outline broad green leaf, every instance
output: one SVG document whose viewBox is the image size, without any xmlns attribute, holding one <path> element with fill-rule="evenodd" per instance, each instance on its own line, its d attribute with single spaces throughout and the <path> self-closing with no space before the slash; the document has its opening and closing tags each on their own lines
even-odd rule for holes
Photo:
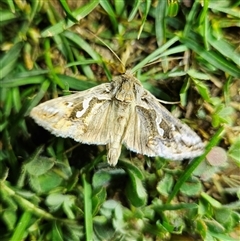
<svg viewBox="0 0 240 241">
<path fill-rule="evenodd" d="M 168 196 L 172 189 L 173 183 L 173 176 L 169 174 L 166 173 L 163 178 L 159 181 L 156 188 L 157 188 L 158 192 L 164 196 Z"/>
<path fill-rule="evenodd" d="M 63 180 L 63 178 L 59 175 L 53 171 L 48 171 L 47 173 L 42 175 L 38 176 L 31 175 L 29 178 L 29 183 L 33 190 L 34 190 L 39 193 L 47 193 L 51 191 L 52 189 L 56 188 L 60 185 Z"/>
<path fill-rule="evenodd" d="M 191 196 L 189 197 L 199 195 L 202 190 L 202 186 L 200 181 L 196 178 L 192 178 L 188 180 L 182 185 L 180 190 L 182 194 L 186 195 L 187 196 Z"/>
<path fill-rule="evenodd" d="M 126 189 L 126 195 L 133 206 L 139 207 L 145 204 L 147 200 L 147 194 L 142 182 L 138 177 L 133 171 L 128 169 L 129 170 L 126 170 L 130 178 L 130 180 L 127 184 Z"/>
<path fill-rule="evenodd" d="M 39 153 L 37 153 L 32 157 L 30 158 L 25 166 L 26 171 L 31 175 L 38 176 L 39 176 L 46 173 L 48 171 L 54 166 L 54 161 L 52 158 L 48 158 L 43 156 L 40 156 Z"/>
<path fill-rule="evenodd" d="M 210 92 L 208 87 L 203 81 L 195 79 L 196 78 L 192 78 L 193 81 L 199 93 L 206 102 L 211 102 L 210 96 Z"/>
</svg>

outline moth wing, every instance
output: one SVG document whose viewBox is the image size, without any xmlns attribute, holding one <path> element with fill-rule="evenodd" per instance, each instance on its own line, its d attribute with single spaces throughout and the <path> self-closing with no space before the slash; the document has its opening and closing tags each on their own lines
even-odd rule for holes
<svg viewBox="0 0 240 241">
<path fill-rule="evenodd" d="M 35 122 L 49 131 L 54 135 L 66 138 L 67 137 L 73 138 L 75 141 L 90 144 L 107 144 L 109 141 L 109 127 L 108 114 L 111 110 L 111 102 L 112 96 L 110 91 L 108 91 L 111 87 L 109 83 L 94 87 L 88 90 L 79 92 L 68 96 L 61 97 L 47 101 L 33 108 L 29 115 L 35 120 Z"/>
<path fill-rule="evenodd" d="M 144 90 L 144 91 L 137 100 L 134 111 L 130 117 L 129 124 L 124 137 L 123 143 L 129 150 L 149 156 L 159 156 L 173 160 L 180 160 L 188 158 L 193 158 L 202 154 L 204 146 L 198 135 L 186 125 L 171 115 L 169 111 L 159 103 L 159 101 L 148 91 Z"/>
</svg>

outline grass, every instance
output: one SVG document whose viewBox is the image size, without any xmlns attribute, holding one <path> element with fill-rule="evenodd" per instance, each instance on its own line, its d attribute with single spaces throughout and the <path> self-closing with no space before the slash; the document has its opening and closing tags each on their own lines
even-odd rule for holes
<svg viewBox="0 0 240 241">
<path fill-rule="evenodd" d="M 116 1 L 99 0 L 87 1 L 19 1 L 3 0 L 0 4 L 1 42 L 0 69 L 0 204 L 0 234 L 1 240 L 141 240 L 200 240 L 209 241 L 236 240 L 239 235 L 239 182 L 240 150 L 239 127 L 239 94 L 240 76 L 239 31 L 240 1 L 193 1 L 192 5 L 186 1 L 135 1 L 131 3 L 122 0 Z M 105 147 L 79 144 L 70 139 L 57 138 L 36 125 L 28 115 L 31 109 L 41 102 L 66 94 L 70 91 L 84 90 L 107 81 L 122 71 L 121 64 L 106 46 L 107 44 L 121 59 L 127 67 L 132 69 L 145 88 L 161 99 L 181 102 L 167 107 L 196 131 L 207 144 L 205 153 L 191 162 L 172 162 L 159 157 L 153 158 L 131 153 L 123 147 L 121 157 L 117 166 L 113 169 L 107 165 Z"/>
</svg>

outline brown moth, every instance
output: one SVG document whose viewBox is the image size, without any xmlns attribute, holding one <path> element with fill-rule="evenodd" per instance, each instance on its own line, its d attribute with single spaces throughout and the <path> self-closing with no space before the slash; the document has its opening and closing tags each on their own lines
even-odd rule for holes
<svg viewBox="0 0 240 241">
<path fill-rule="evenodd" d="M 85 91 L 47 101 L 33 108 L 30 114 L 36 123 L 48 130 L 56 136 L 73 138 L 75 141 L 88 144 L 107 145 L 107 159 L 109 164 L 113 166 L 117 164 L 121 151 L 122 144 L 131 151 L 149 156 L 158 156 L 173 160 L 180 160 L 188 158 L 193 158 L 202 154 L 204 146 L 198 135 L 185 124 L 184 124 L 177 119 L 164 107 L 160 103 L 150 92 L 143 88 L 139 80 L 133 76 L 132 72 L 128 71 L 126 73 L 113 78 L 112 82 L 102 84 Z"/>
</svg>

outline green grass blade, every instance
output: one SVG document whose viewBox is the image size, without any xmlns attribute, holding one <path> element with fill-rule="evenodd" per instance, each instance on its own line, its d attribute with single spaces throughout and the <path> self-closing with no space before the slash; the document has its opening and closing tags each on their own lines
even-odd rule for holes
<svg viewBox="0 0 240 241">
<path fill-rule="evenodd" d="M 101 59 L 100 57 L 90 45 L 80 36 L 72 32 L 68 31 L 66 31 L 65 33 L 64 31 L 64 36 L 76 44 L 76 46 L 82 49 L 83 50 L 91 56 L 94 60 L 99 61 Z"/>
<path fill-rule="evenodd" d="M 118 23 L 115 12 L 114 12 L 112 7 L 109 2 L 109 1 L 104 0 L 100 0 L 99 2 L 103 9 L 107 12 L 111 22 L 112 22 L 112 26 L 114 30 L 114 32 L 117 32 L 118 28 Z"/>
<path fill-rule="evenodd" d="M 184 36 L 188 36 L 189 32 L 191 31 L 193 26 L 193 21 L 194 23 L 197 16 L 199 7 L 200 7 L 200 5 L 199 1 L 194 1 L 192 8 L 191 6 L 191 11 L 189 13 L 187 17 L 187 21 L 184 28 L 184 32 L 183 34 Z"/>
<path fill-rule="evenodd" d="M 27 211 L 25 211 L 22 215 L 19 222 L 18 223 L 17 227 L 16 227 L 12 236 L 10 239 L 10 241 L 23 240 L 24 238 L 25 233 L 27 229 L 30 225 L 31 218 L 32 216 L 31 212 Z"/>
<path fill-rule="evenodd" d="M 139 8 L 139 5 L 142 3 L 138 0 L 135 0 L 131 11 L 128 18 L 128 22 L 132 21 L 134 18 Z"/>
<path fill-rule="evenodd" d="M 45 80 L 42 84 L 39 91 L 36 96 L 35 96 L 33 100 L 32 100 L 28 103 L 23 110 L 21 110 L 24 115 L 28 115 L 31 109 L 37 105 L 41 100 L 44 96 L 49 87 L 50 83 L 50 81 L 49 80 Z"/>
<path fill-rule="evenodd" d="M 231 60 L 239 66 L 240 66 L 240 55 L 233 46 L 232 46 L 223 39 L 217 39 L 215 38 L 209 28 L 208 32 L 207 39 L 210 45 L 220 53 L 224 56 Z M 238 71 L 240 72 L 240 68 Z"/>
<path fill-rule="evenodd" d="M 9 7 L 11 10 L 11 12 L 15 13 L 16 11 L 15 7 L 14 2 L 13 0 L 7 0 L 7 4 L 8 2 Z"/>
<path fill-rule="evenodd" d="M 92 207 L 92 192 L 91 183 L 89 182 L 89 178 L 86 173 L 82 174 L 82 179 L 84 191 L 84 216 L 86 235 L 86 240 L 93 240 L 93 226 Z"/>
<path fill-rule="evenodd" d="M 166 13 L 167 1 L 158 1 L 158 4 L 156 9 L 155 28 L 156 35 L 158 46 L 161 46 L 166 40 L 166 35 L 165 37 L 166 31 Z"/>
<path fill-rule="evenodd" d="M 53 26 L 50 27 L 43 31 L 41 34 L 42 37 L 46 37 L 53 36 L 57 34 L 59 34 L 63 32 L 67 29 L 68 29 L 74 25 L 74 22 L 68 21 L 67 24 L 65 20 L 63 20 Z M 97 0 L 93 0 L 91 1 L 80 8 L 74 11 L 73 10 L 73 15 L 78 21 L 85 17 L 86 16 L 96 8 L 99 3 L 99 1 Z"/>
<path fill-rule="evenodd" d="M 51 56 L 50 45 L 50 40 L 47 38 L 44 43 L 45 49 L 45 61 L 47 65 L 50 70 L 49 76 L 51 80 L 63 89 L 65 88 L 64 83 L 62 83 L 60 79 L 57 76 L 54 69 Z"/>
<path fill-rule="evenodd" d="M 67 16 L 72 22 L 77 23 L 78 21 L 72 13 L 70 8 L 69 7 L 67 2 L 65 1 L 67 0 L 59 0 L 60 3 L 67 15 Z"/>
<path fill-rule="evenodd" d="M 13 13 L 11 11 L 7 11 L 1 10 L 0 13 L 1 15 L 0 22 L 9 21 L 17 18 L 17 16 Z"/>
<path fill-rule="evenodd" d="M 154 58 L 162 53 L 171 46 L 178 41 L 178 37 L 176 36 L 175 36 L 163 45 L 157 49 L 152 53 L 149 55 L 133 68 L 132 71 L 133 73 L 137 71 L 139 69 L 143 67 L 148 63 L 152 61 Z"/>
<path fill-rule="evenodd" d="M 22 86 L 30 84 L 40 84 L 45 80 L 45 76 L 41 75 L 32 76 L 26 77 L 20 77 L 20 75 L 16 76 L 18 77 L 8 79 L 1 81 L 0 82 L 0 87 L 3 88 L 10 88 L 15 87 Z M 43 72 L 44 73 L 50 72 L 45 70 Z"/>
<path fill-rule="evenodd" d="M 20 42 L 16 44 L 7 52 L 6 52 L 0 60 L 0 79 L 4 78 L 4 77 L 15 69 L 15 65 L 18 59 L 23 46 L 23 43 L 20 43 Z"/>
<path fill-rule="evenodd" d="M 211 50 L 209 50 L 209 51 L 202 47 L 202 45 L 195 40 L 201 38 L 192 32 L 187 36 L 187 37 L 183 36 L 179 36 L 180 41 L 186 45 L 187 47 L 195 52 L 205 60 L 217 68 L 232 75 L 236 77 L 240 77 L 240 70 L 231 62 L 226 60 L 223 56 L 218 53 Z"/>
<path fill-rule="evenodd" d="M 146 0 L 145 3 L 145 7 L 144 5 L 145 9 L 143 10 L 145 10 L 143 14 L 142 21 L 138 34 L 137 38 L 139 39 L 142 32 L 147 19 L 147 15 L 148 16 L 151 5 L 151 1 L 150 0 Z"/>
<path fill-rule="evenodd" d="M 57 74 L 59 75 L 57 75 L 59 79 L 62 79 L 60 80 L 71 89 L 74 90 L 79 90 L 79 91 L 88 89 L 97 85 L 97 83 L 92 81 L 88 81 L 79 79 L 79 78 L 77 79 L 69 76 L 63 75 Z"/>
</svg>

